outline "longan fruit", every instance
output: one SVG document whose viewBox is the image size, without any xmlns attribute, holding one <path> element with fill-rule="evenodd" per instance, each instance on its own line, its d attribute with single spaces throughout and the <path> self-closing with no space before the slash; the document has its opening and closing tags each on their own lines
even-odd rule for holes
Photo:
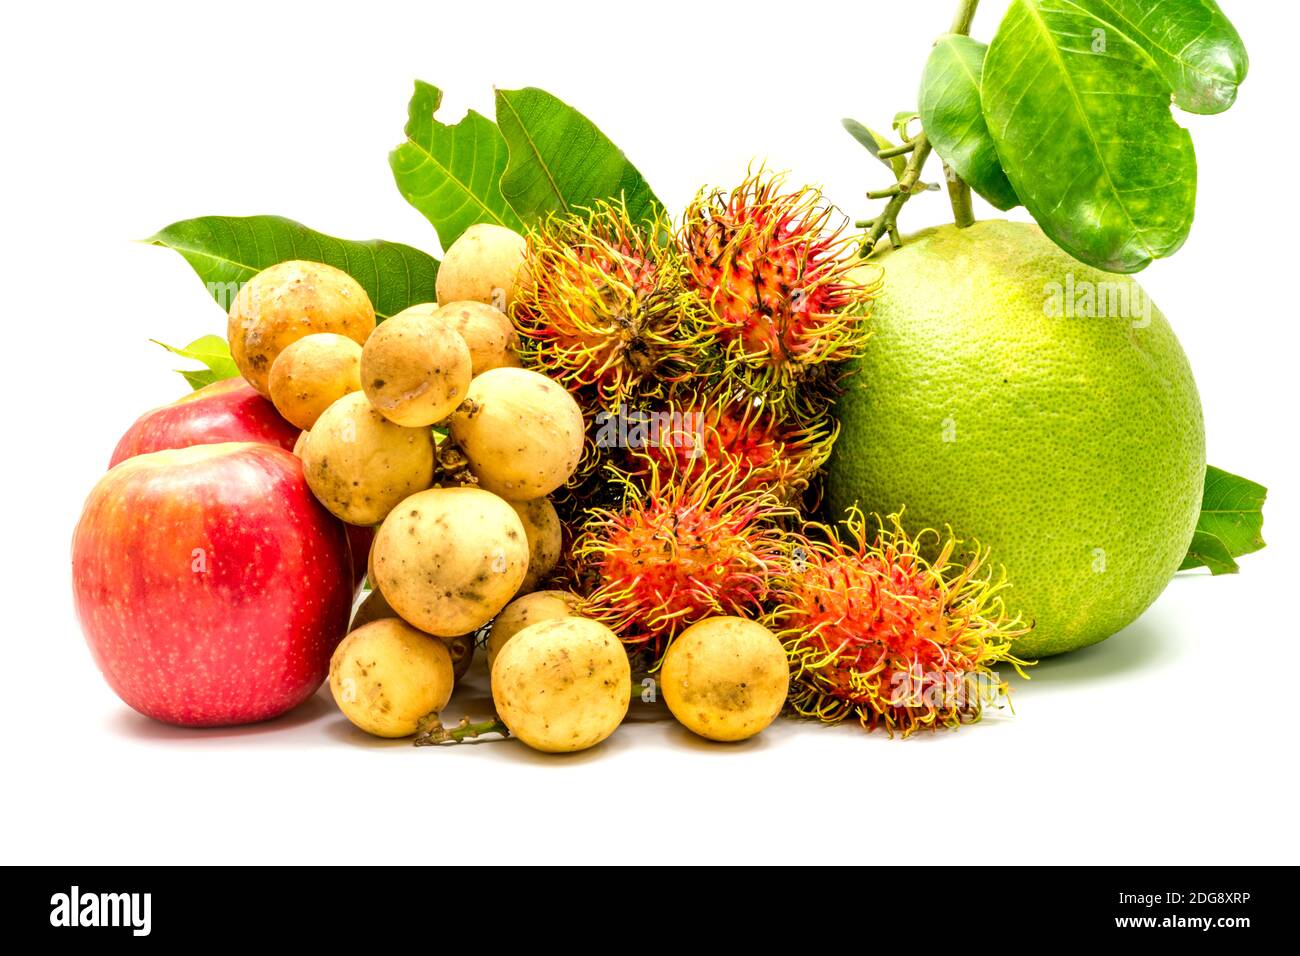
<svg viewBox="0 0 1300 956">
<path fill-rule="evenodd" d="M 389 738 L 410 736 L 422 730 L 448 704 L 455 682 L 451 655 L 443 642 L 414 628 L 397 618 L 384 618 L 365 625 L 349 633 L 335 650 L 330 663 L 329 678 L 330 689 L 339 708 L 354 725 L 372 735 Z"/>
<path fill-rule="evenodd" d="M 465 341 L 432 316 L 408 310 L 386 321 L 375 330 L 362 350 L 360 365 L 362 389 L 372 405 L 389 420 L 406 427 L 427 427 L 444 420 L 466 397 L 472 377 L 472 359 Z"/>
<path fill-rule="evenodd" d="M 504 608 L 492 623 L 485 646 L 489 671 L 502 647 L 517 633 L 527 627 L 540 621 L 572 616 L 580 598 L 571 591 L 548 590 L 530 593 L 516 599 Z"/>
<path fill-rule="evenodd" d="M 528 545 L 522 522 L 507 502 L 485 490 L 473 487 L 433 488 L 410 496 L 390 512 L 376 535 L 373 547 L 373 583 L 399 616 L 425 632 L 444 637 L 464 635 L 481 628 L 511 600 L 527 573 Z"/>
<path fill-rule="evenodd" d="M 375 327 L 375 312 L 365 289 L 346 272 L 322 263 L 290 259 L 260 272 L 243 285 L 230 306 L 228 318 L 228 339 L 231 355 L 243 377 L 264 397 L 271 398 L 268 380 L 273 362 L 289 344 L 310 334 L 328 332 L 343 335 L 362 345 Z"/>
<path fill-rule="evenodd" d="M 378 589 L 371 589 L 356 610 L 352 619 L 350 630 L 355 630 L 374 621 L 392 618 L 400 618 Z M 474 655 L 474 633 L 453 637 L 439 638 L 447 647 L 452 659 L 454 676 L 458 682 L 468 670 Z"/>
<path fill-rule="evenodd" d="M 618 728 L 628 711 L 631 689 L 630 666 L 626 651 L 612 630 L 602 624 L 585 618 L 569 617 L 541 621 L 519 631 L 501 648 L 493 665 L 491 678 L 493 698 L 498 714 L 514 736 L 533 749 L 552 753 L 579 751 L 603 741 Z"/>
<path fill-rule="evenodd" d="M 669 646 L 659 675 L 664 700 L 676 719 L 697 735 L 719 741 L 740 741 L 761 732 L 778 716 L 787 699 L 790 667 L 780 640 L 765 626 L 741 617 L 723 616 L 704 619 L 684 630 Z"/>
<path fill-rule="evenodd" d="M 520 518 L 525 530 L 529 549 L 529 561 L 527 574 L 520 588 L 520 593 L 527 593 L 535 589 L 558 564 L 563 545 L 563 527 L 556 509 L 549 499 L 541 498 L 529 501 L 509 502 Z"/>
<path fill-rule="evenodd" d="M 268 382 L 272 402 L 283 417 L 299 428 L 310 429 L 323 412 L 335 401 L 347 394 L 360 390 L 360 360 L 363 348 L 352 339 L 335 333 L 313 333 L 291 343 L 282 350 L 272 364 Z"/>
<path fill-rule="evenodd" d="M 476 224 L 471 226 L 447 249 L 438 271 L 435 288 L 438 304 L 444 304 L 468 300 L 489 304 L 507 312 L 514 301 L 519 286 L 528 280 L 525 238 L 507 228 L 492 224 Z"/>
<path fill-rule="evenodd" d="M 563 485 L 576 470 L 583 453 L 586 427 L 578 403 L 563 386 L 538 372 L 508 367 L 490 370 L 472 380 L 466 399 L 449 419 L 451 435 L 467 459 L 482 488 L 515 502 L 542 498 Z"/>
<path fill-rule="evenodd" d="M 361 392 L 353 392 L 337 400 L 322 414 L 307 436 L 301 451 L 304 474 L 313 493 L 330 512 L 351 525 L 375 525 L 384 519 L 392 508 L 407 497 L 430 486 L 433 479 L 435 451 L 432 431 L 427 428 L 409 428 L 393 423 L 376 411 Z"/>
</svg>

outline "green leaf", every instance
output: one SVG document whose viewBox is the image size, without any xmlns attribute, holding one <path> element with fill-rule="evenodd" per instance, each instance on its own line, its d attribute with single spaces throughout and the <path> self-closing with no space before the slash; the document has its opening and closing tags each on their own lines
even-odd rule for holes
<svg viewBox="0 0 1300 956">
<path fill-rule="evenodd" d="M 883 135 L 872 130 L 852 118 L 843 118 L 842 123 L 845 130 L 866 149 L 874 157 L 892 171 L 896 178 L 901 177 L 906 167 L 906 156 L 902 155 L 882 159 L 879 155 L 880 150 L 892 148 L 896 145 Z"/>
<path fill-rule="evenodd" d="M 1208 465 L 1206 475 L 1201 511 L 1191 549 L 1180 569 L 1207 565 L 1214 574 L 1236 572 L 1236 563 L 1231 559 L 1257 551 L 1265 546 L 1262 534 L 1263 517 L 1262 510 L 1268 490 L 1260 484 Z"/>
<path fill-rule="evenodd" d="M 1000 210 L 1008 210 L 1019 204 L 1019 200 L 1001 165 L 981 108 L 980 81 L 987 45 L 966 36 L 950 34 L 939 39 L 930 54 L 922 75 L 918 105 L 923 127 L 935 150 L 969 186 Z"/>
<path fill-rule="evenodd" d="M 1188 552 L 1178 570 L 1185 570 L 1203 566 L 1208 568 L 1212 575 L 1238 572 L 1239 568 L 1230 551 L 1223 541 L 1207 531 L 1196 530 Z"/>
<path fill-rule="evenodd" d="M 892 127 L 902 138 L 907 139 L 907 128 L 912 121 L 919 118 L 919 113 L 915 110 L 906 110 L 897 112 L 894 117 L 892 123 Z"/>
<path fill-rule="evenodd" d="M 594 201 L 623 199 L 633 222 L 652 218 L 663 207 L 635 167 L 622 152 L 589 120 L 553 95 L 536 88 L 496 91 L 496 118 L 509 146 L 509 163 L 501 181 L 501 189 L 510 205 L 527 225 L 552 212 L 566 213 L 590 206 Z"/>
<path fill-rule="evenodd" d="M 210 334 L 199 338 L 182 348 L 175 347 L 155 339 L 151 341 L 178 356 L 199 362 L 207 367 L 201 370 L 177 370 L 190 384 L 194 390 L 216 382 L 238 376 L 239 372 L 231 356 L 226 341 L 219 336 Z"/>
<path fill-rule="evenodd" d="M 209 216 L 173 223 L 145 241 L 180 253 L 188 261 L 222 309 L 228 309 L 241 284 L 272 264 L 295 259 L 328 263 L 348 273 L 365 288 L 381 321 L 414 304 L 434 301 L 438 260 L 408 245 L 377 240 L 362 241 L 338 240 L 288 219 L 270 216 L 235 217 Z"/>
<path fill-rule="evenodd" d="M 1122 32 L 1144 49 L 1164 77 L 1176 105 L 1187 111 L 1200 114 L 1220 113 L 1235 103 L 1239 84 L 1244 81 L 1248 68 L 1248 56 L 1240 36 L 1213 0 L 1073 0 L 1076 4 Z"/>
<path fill-rule="evenodd" d="M 444 252 L 471 224 L 490 223 L 521 231 L 522 223 L 502 194 L 499 181 L 508 161 L 508 148 L 499 128 L 489 119 L 472 110 L 457 124 L 449 126 L 434 118 L 443 98 L 442 90 L 418 79 L 408 109 L 408 121 L 405 127 L 406 140 L 389 154 L 389 162 L 397 185 L 404 198 L 434 225 Z"/>
<path fill-rule="evenodd" d="M 1146 52 L 1126 36 L 1072 0 L 1013 0 L 988 50 L 982 76 L 982 106 L 1004 170 L 1018 196 L 1048 236 L 1077 259 L 1109 271 L 1131 273 L 1177 250 L 1188 235 L 1194 210 L 1196 166 L 1190 135 L 1171 116 L 1168 85 Z"/>
</svg>

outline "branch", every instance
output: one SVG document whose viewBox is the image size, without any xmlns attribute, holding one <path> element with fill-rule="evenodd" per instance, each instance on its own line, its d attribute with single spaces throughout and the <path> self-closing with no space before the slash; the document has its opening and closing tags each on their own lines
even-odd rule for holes
<svg viewBox="0 0 1300 956">
<path fill-rule="evenodd" d="M 869 256 L 881 239 L 887 234 L 895 246 L 901 245 L 897 225 L 897 217 L 903 206 L 914 193 L 925 188 L 923 184 L 918 188 L 921 171 L 933 148 L 923 131 L 903 145 L 879 152 L 881 159 L 909 153 L 908 161 L 897 185 L 884 190 L 868 193 L 868 198 L 889 198 L 888 202 L 881 214 L 872 220 L 858 224 L 868 230 L 860 250 L 860 256 Z M 944 164 L 949 195 L 957 226 L 966 227 L 974 222 L 969 186 Z M 949 33 L 968 36 L 979 0 L 961 0 Z"/>
<path fill-rule="evenodd" d="M 975 223 L 970 186 L 945 164 L 945 177 L 955 222 L 958 228 L 965 228 Z M 979 0 L 962 0 L 949 33 L 968 36 Z"/>
</svg>

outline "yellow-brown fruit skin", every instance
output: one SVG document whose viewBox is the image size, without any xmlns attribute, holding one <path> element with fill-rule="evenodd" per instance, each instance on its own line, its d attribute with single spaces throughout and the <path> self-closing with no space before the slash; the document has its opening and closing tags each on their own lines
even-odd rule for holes
<svg viewBox="0 0 1300 956">
<path fill-rule="evenodd" d="M 465 341 L 470 351 L 474 377 L 497 367 L 519 367 L 519 361 L 517 353 L 518 335 L 509 316 L 490 305 L 472 301 L 455 301 L 439 307 L 432 313 L 434 318 L 443 323 Z"/>
<path fill-rule="evenodd" d="M 331 692 L 341 711 L 355 726 L 374 736 L 396 738 L 409 736 L 420 730 L 422 721 L 434 716 L 446 706 L 456 682 L 450 653 L 443 642 L 410 626 L 397 618 L 384 618 L 352 631 L 340 644 L 331 658 L 329 678 Z"/>
<path fill-rule="evenodd" d="M 362 351 L 360 362 L 360 376 L 362 388 L 371 404 L 384 416 L 397 424 L 414 428 L 430 426 L 442 421 L 460 404 L 467 394 L 472 376 L 472 358 L 465 341 L 433 316 L 407 311 L 386 321 L 370 337 Z"/>
<path fill-rule="evenodd" d="M 269 377 L 272 365 L 282 350 L 293 342 L 313 333 L 330 332 L 346 336 L 363 345 L 375 327 L 376 319 L 373 307 L 363 287 L 347 273 L 322 263 L 292 260 L 268 267 L 243 285 L 230 307 L 228 319 L 228 340 L 232 358 L 244 378 L 264 397 L 270 399 Z"/>
<path fill-rule="evenodd" d="M 570 591 L 548 590 L 532 592 L 516 599 L 504 608 L 492 623 L 485 646 L 489 671 L 501 649 L 514 635 L 533 624 L 546 620 L 573 616 L 575 608 L 580 600 L 579 596 Z"/>
<path fill-rule="evenodd" d="M 563 546 L 563 525 L 554 506 L 546 497 L 522 502 L 510 502 L 524 526 L 529 548 L 529 562 L 527 574 L 520 588 L 520 593 L 527 593 L 536 589 L 557 566 Z"/>
<path fill-rule="evenodd" d="M 289 344 L 272 363 L 268 384 L 273 404 L 282 416 L 298 428 L 309 430 L 328 407 L 344 395 L 361 390 L 360 371 L 361 346 L 352 339 L 335 333 L 314 333 Z"/>
<path fill-rule="evenodd" d="M 668 648 L 660 674 L 660 684 L 665 702 L 676 719 L 695 734 L 717 741 L 732 742 L 747 739 L 764 730 L 780 713 L 786 701 L 789 687 L 789 664 L 780 640 L 765 626 L 741 617 L 714 617 L 700 622 L 684 630 Z"/>
<path fill-rule="evenodd" d="M 410 496 L 391 512 L 376 534 L 372 548 L 374 583 L 399 616 L 421 630 L 442 637 L 453 637 L 473 632 L 491 620 L 515 595 L 527 572 L 528 548 L 525 530 L 509 503 L 482 489 L 469 487 L 435 488 Z"/>
<path fill-rule="evenodd" d="M 471 225 L 447 250 L 438 270 L 435 291 L 439 305 L 460 301 L 474 301 L 489 304 L 507 311 L 515 300 L 519 286 L 527 280 L 526 243 L 523 237 L 507 228 L 491 224 Z"/>
<path fill-rule="evenodd" d="M 630 665 L 625 651 L 613 632 L 597 622 L 573 617 L 541 621 L 515 634 L 498 653 L 492 671 L 492 692 L 498 714 L 514 736 L 533 749 L 551 753 L 575 752 L 595 746 L 615 731 L 627 713 L 631 691 Z"/>
<path fill-rule="evenodd" d="M 400 619 L 400 615 L 391 607 L 378 589 L 371 589 L 355 611 L 349 631 L 353 631 L 377 620 L 390 619 Z M 446 646 L 451 656 L 455 680 L 459 681 L 469 669 L 474 655 L 474 633 L 453 637 L 438 637 Z"/>
<path fill-rule="evenodd" d="M 481 487 L 511 501 L 525 501 L 544 497 L 563 485 L 579 466 L 585 441 L 585 424 L 582 413 L 574 398 L 558 383 L 535 371 L 498 367 L 472 380 L 466 402 L 448 419 L 452 437 L 464 453 Z"/>
<path fill-rule="evenodd" d="M 350 524 L 373 525 L 383 520 L 391 509 L 408 496 L 429 487 L 434 473 L 434 445 L 431 430 L 406 428 L 391 422 L 370 406 L 363 393 L 353 392 L 336 401 L 323 413 L 306 437 L 301 450 L 304 474 L 313 494 L 337 517 Z"/>
</svg>

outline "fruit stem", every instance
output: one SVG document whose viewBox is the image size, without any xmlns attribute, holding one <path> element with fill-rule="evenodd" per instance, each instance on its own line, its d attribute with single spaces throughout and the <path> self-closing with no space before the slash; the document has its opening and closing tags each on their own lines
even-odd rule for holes
<svg viewBox="0 0 1300 956">
<path fill-rule="evenodd" d="M 415 746 L 426 746 L 457 743 L 491 734 L 496 734 L 504 738 L 509 736 L 509 730 L 501 720 L 494 719 L 472 724 L 468 717 L 464 717 L 456 724 L 451 727 L 445 727 L 436 717 L 414 740 Z"/>
<path fill-rule="evenodd" d="M 965 228 L 975 223 L 970 186 L 952 169 L 945 163 L 944 168 L 949 198 L 957 228 Z M 949 33 L 960 35 L 969 35 L 979 0 L 962 0 L 955 16 Z"/>
<path fill-rule="evenodd" d="M 906 142 L 912 148 L 905 168 L 896 186 L 885 191 L 891 198 L 882 213 L 871 222 L 869 231 L 863 241 L 860 251 L 862 257 L 868 257 L 882 237 L 888 233 L 895 246 L 899 244 L 896 222 L 898 214 L 911 195 L 918 182 L 921 170 L 931 151 L 931 146 L 925 134 L 921 132 Z"/>
<path fill-rule="evenodd" d="M 956 13 L 949 33 L 968 36 L 975 14 L 978 0 L 962 0 Z"/>
<path fill-rule="evenodd" d="M 953 211 L 955 224 L 960 228 L 966 228 L 975 222 L 971 191 L 969 186 L 945 161 L 944 166 L 945 176 L 950 203 Z"/>
<path fill-rule="evenodd" d="M 922 169 L 933 148 L 923 130 L 910 140 L 905 137 L 904 145 L 889 149 L 889 155 L 910 154 L 905 168 L 896 187 L 870 194 L 868 198 L 882 198 L 889 196 L 889 201 L 882 213 L 868 224 L 869 228 L 861 246 L 860 255 L 865 258 L 870 255 L 883 236 L 888 234 L 894 246 L 901 244 L 896 222 L 898 214 L 916 189 Z M 969 186 L 945 165 L 949 196 L 957 225 L 963 228 L 972 224 L 974 219 Z M 979 0 L 961 0 L 949 31 L 953 34 L 968 36 Z"/>
</svg>

